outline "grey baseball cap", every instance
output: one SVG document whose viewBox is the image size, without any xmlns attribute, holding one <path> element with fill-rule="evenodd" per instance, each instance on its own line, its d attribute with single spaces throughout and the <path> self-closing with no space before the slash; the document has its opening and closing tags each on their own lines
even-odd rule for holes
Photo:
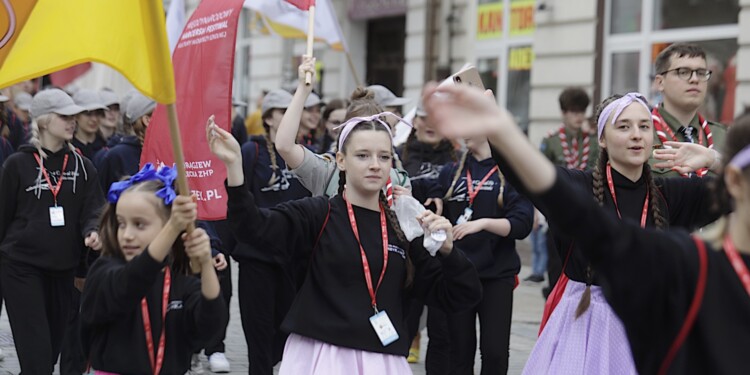
<svg viewBox="0 0 750 375">
<path fill-rule="evenodd" d="M 233 95 L 232 100 L 232 105 L 235 107 L 247 107 L 248 105 L 247 103 L 238 99 L 236 99 Z"/>
<path fill-rule="evenodd" d="M 101 99 L 96 91 L 88 89 L 80 89 L 73 95 L 73 99 L 76 104 L 82 107 L 87 111 L 104 110 L 108 109 L 104 104 L 103 106 Z"/>
<path fill-rule="evenodd" d="M 70 96 L 60 89 L 49 89 L 38 92 L 33 98 L 31 105 L 30 111 L 32 118 L 36 118 L 42 115 L 54 113 L 61 115 L 68 116 L 74 115 L 85 111 L 86 109 L 75 104 L 74 100 Z"/>
<path fill-rule="evenodd" d="M 261 107 L 263 114 L 272 109 L 279 108 L 286 109 L 290 105 L 293 98 L 292 94 L 287 91 L 280 89 L 275 89 L 266 94 L 263 99 Z"/>
<path fill-rule="evenodd" d="M 27 92 L 21 91 L 14 95 L 14 103 L 17 108 L 28 112 L 31 108 L 31 104 L 33 99 L 31 95 Z"/>
<path fill-rule="evenodd" d="M 101 102 L 101 104 L 108 107 L 111 105 L 119 105 L 120 103 L 118 96 L 113 92 L 109 90 L 101 90 L 98 92 Z"/>
<path fill-rule="evenodd" d="M 390 90 L 384 86 L 380 85 L 371 85 L 366 88 L 373 92 L 375 96 L 375 101 L 380 105 L 384 107 L 399 107 L 407 104 L 411 102 L 409 98 L 398 97 Z"/>
<path fill-rule="evenodd" d="M 313 92 L 311 92 L 304 104 L 304 108 L 309 108 L 318 105 L 323 105 L 325 104 L 318 95 Z"/>
<path fill-rule="evenodd" d="M 156 107 L 156 102 L 150 98 L 145 96 L 139 92 L 134 92 L 127 102 L 127 105 L 125 109 L 125 113 L 128 123 L 133 123 L 137 120 L 143 116 L 153 112 Z"/>
<path fill-rule="evenodd" d="M 4 95 L 0 94 L 0 103 L 5 102 L 7 102 L 9 99 L 10 98 Z"/>
</svg>

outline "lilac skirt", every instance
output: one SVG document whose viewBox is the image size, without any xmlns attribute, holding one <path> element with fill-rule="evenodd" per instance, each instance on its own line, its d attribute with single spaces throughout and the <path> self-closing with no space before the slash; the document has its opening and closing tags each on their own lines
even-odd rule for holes
<svg viewBox="0 0 750 375">
<path fill-rule="evenodd" d="M 354 375 L 413 374 L 407 362 L 406 357 L 365 351 L 337 346 L 295 334 L 290 334 L 286 342 L 283 357 L 279 371 L 279 375 Z"/>
<path fill-rule="evenodd" d="M 605 300 L 600 287 L 591 286 L 591 303 L 586 312 L 576 320 L 575 312 L 586 284 L 569 280 L 561 300 L 551 315 L 547 324 L 532 350 L 523 372 L 524 375 L 554 374 L 559 375 L 597 375 L 601 374 L 624 375 L 637 374 L 623 324 Z"/>
</svg>

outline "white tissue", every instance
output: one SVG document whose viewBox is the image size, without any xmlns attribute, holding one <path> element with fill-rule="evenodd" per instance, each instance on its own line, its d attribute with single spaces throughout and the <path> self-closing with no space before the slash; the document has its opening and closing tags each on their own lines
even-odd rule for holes
<svg viewBox="0 0 750 375">
<path fill-rule="evenodd" d="M 430 254 L 434 256 L 447 238 L 445 231 L 443 230 L 425 234 L 425 231 L 416 218 L 422 213 L 427 210 L 423 205 L 414 198 L 410 196 L 400 196 L 395 201 L 392 207 L 396 214 L 399 224 L 407 239 L 410 241 L 420 236 L 424 235 L 423 245 Z"/>
</svg>

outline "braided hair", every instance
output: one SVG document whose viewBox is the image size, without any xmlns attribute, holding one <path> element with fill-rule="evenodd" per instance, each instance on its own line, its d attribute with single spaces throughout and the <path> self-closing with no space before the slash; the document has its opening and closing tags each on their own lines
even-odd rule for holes
<svg viewBox="0 0 750 375">
<path fill-rule="evenodd" d="M 443 199 L 446 200 L 452 197 L 457 182 L 461 176 L 468 156 L 472 152 L 468 151 L 462 154 L 462 156 L 458 165 L 455 173 L 448 189 Z M 500 208 L 502 208 L 504 204 L 504 200 L 503 199 L 506 182 L 504 176 L 500 170 L 497 171 L 500 182 L 499 192 L 497 199 L 497 203 Z"/>
<path fill-rule="evenodd" d="M 643 167 L 643 175 L 646 182 L 649 193 L 650 201 L 650 207 L 656 228 L 661 229 L 667 229 L 670 222 L 662 215 L 661 206 L 662 195 L 658 187 L 653 178 L 650 166 L 646 162 Z M 605 172 L 610 159 L 606 148 L 600 148 L 597 162 L 592 175 L 593 179 L 592 188 L 593 195 L 596 201 L 602 206 L 604 202 L 605 180 Z M 589 263 L 586 272 L 586 282 L 587 286 L 582 296 L 576 311 L 576 318 L 583 314 L 588 308 L 590 304 L 590 286 L 593 281 L 594 273 Z M 598 123 L 600 117 L 605 107 L 614 101 L 622 97 L 622 95 L 613 95 L 604 100 L 597 108 L 594 118 L 594 122 Z M 606 129 L 606 125 L 602 132 L 602 138 Z"/>
</svg>

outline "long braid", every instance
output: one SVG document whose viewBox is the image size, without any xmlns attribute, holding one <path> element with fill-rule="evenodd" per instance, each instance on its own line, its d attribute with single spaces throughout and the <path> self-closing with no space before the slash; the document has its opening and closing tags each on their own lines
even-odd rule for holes
<svg viewBox="0 0 750 375">
<path fill-rule="evenodd" d="M 343 197 L 343 194 L 345 189 L 346 179 L 346 175 L 345 171 L 341 170 L 339 172 L 339 180 L 338 185 L 339 183 L 338 190 L 338 195 Z"/>
<path fill-rule="evenodd" d="M 599 154 L 596 166 L 593 172 L 593 181 L 592 185 L 593 195 L 601 207 L 604 202 L 604 171 L 606 168 L 609 158 L 606 148 L 602 148 Z M 591 285 L 593 281 L 594 272 L 589 263 L 586 268 L 586 286 L 575 312 L 575 318 L 577 318 L 587 311 L 590 306 L 591 296 Z"/>
<path fill-rule="evenodd" d="M 457 153 L 456 148 L 450 140 L 444 139 L 440 142 L 444 142 L 447 143 L 450 147 L 450 157 L 453 162 L 454 162 L 458 161 L 458 157 Z"/>
<path fill-rule="evenodd" d="M 670 226 L 668 220 L 662 215 L 660 202 L 662 196 L 653 178 L 650 167 L 647 163 L 644 167 L 644 176 L 649 190 L 650 202 L 650 206 L 655 224 L 657 229 L 666 229 Z"/>
<path fill-rule="evenodd" d="M 271 162 L 272 174 L 270 180 L 269 178 L 268 186 L 272 186 L 278 181 L 279 177 L 278 173 L 279 171 L 274 144 L 270 138 L 268 131 L 263 135 L 266 142 L 266 146 L 270 157 Z"/>
<path fill-rule="evenodd" d="M 381 190 L 379 194 L 380 207 L 385 211 L 386 217 L 388 224 L 396 233 L 398 239 L 409 247 L 409 243 L 403 231 L 400 226 L 398 219 L 395 212 L 389 208 L 387 198 L 384 192 Z M 404 287 L 408 287 L 412 284 L 415 272 L 413 262 L 412 262 L 407 248 L 404 252 L 406 257 L 406 266 L 407 274 Z"/>
<path fill-rule="evenodd" d="M 461 171 L 464 169 L 465 163 L 470 152 L 466 151 L 462 156 L 458 166 L 448 190 L 443 198 L 444 199 L 449 199 L 452 195 L 456 184 L 461 175 Z"/>
</svg>

